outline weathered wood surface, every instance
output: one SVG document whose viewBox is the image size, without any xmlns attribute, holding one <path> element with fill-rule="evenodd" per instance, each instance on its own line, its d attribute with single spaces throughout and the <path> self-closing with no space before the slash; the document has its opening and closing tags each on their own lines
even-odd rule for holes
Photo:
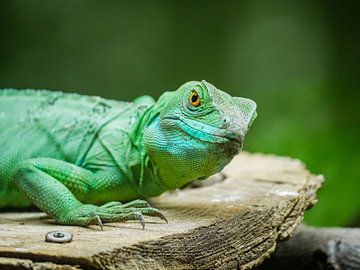
<svg viewBox="0 0 360 270">
<path fill-rule="evenodd" d="M 70 265 L 75 268 L 114 269 L 250 269 L 259 264 L 273 252 L 278 241 L 289 237 L 303 218 L 304 211 L 316 202 L 315 194 L 322 182 L 322 177 L 311 175 L 298 160 L 268 155 L 243 153 L 238 156 L 218 175 L 212 178 L 215 183 L 196 188 L 189 188 L 164 194 L 152 200 L 153 206 L 160 208 L 170 221 L 165 224 L 149 217 L 144 231 L 137 222 L 105 224 L 103 232 L 97 227 L 86 228 L 56 225 L 41 212 L 0 212 L 0 267 L 13 263 L 13 268 L 23 269 L 20 264 L 26 262 L 42 269 L 55 269 L 60 265 Z M 64 230 L 73 234 L 73 242 L 65 244 L 46 243 L 44 239 L 47 231 Z M 44 263 L 50 261 L 53 265 Z"/>
<path fill-rule="evenodd" d="M 293 237 L 286 241 L 282 242 L 277 245 L 276 250 L 272 255 L 270 259 L 264 262 L 257 270 L 286 270 L 290 269 L 295 270 L 327 270 L 353 270 L 360 269 L 360 228 L 319 228 L 307 227 L 302 225 L 297 228 Z"/>
</svg>

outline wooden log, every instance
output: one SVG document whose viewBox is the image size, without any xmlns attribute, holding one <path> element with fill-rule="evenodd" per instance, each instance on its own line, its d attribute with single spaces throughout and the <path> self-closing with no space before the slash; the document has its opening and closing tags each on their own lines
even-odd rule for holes
<svg viewBox="0 0 360 270">
<path fill-rule="evenodd" d="M 152 205 L 161 209 L 170 222 L 166 224 L 149 217 L 144 231 L 137 222 L 116 223 L 106 224 L 103 232 L 96 226 L 88 228 L 57 225 L 44 214 L 39 212 L 0 212 L 0 256 L 9 263 L 9 259 L 30 261 L 34 263 L 50 262 L 55 265 L 70 265 L 75 268 L 96 269 L 250 269 L 258 265 L 274 251 L 278 241 L 288 238 L 303 218 L 303 213 L 316 202 L 315 194 L 323 180 L 322 176 L 315 176 L 309 173 L 300 161 L 287 158 L 269 155 L 242 153 L 233 160 L 220 174 L 216 175 L 196 188 L 188 188 L 166 193 L 151 200 Z M 73 235 L 73 239 L 70 243 L 62 244 L 44 242 L 46 233 L 55 230 L 67 231 Z M 41 269 L 57 269 L 50 266 Z"/>
<path fill-rule="evenodd" d="M 81 269 L 77 266 L 75 266 L 60 264 L 62 265 L 52 263 L 50 262 L 34 262 L 30 260 L 25 259 L 7 258 L 0 257 L 0 269 L 13 270 L 21 269 L 32 270 L 44 270 L 48 269 L 55 270 L 76 270 Z"/>
<path fill-rule="evenodd" d="M 304 269 L 311 270 L 345 270 L 360 269 L 360 228 L 319 228 L 307 227 L 302 225 L 298 227 L 294 235 L 290 240 L 279 243 L 274 254 L 263 264 L 256 269 L 259 270 L 285 270 L 289 269 L 296 270 L 300 270 Z"/>
</svg>

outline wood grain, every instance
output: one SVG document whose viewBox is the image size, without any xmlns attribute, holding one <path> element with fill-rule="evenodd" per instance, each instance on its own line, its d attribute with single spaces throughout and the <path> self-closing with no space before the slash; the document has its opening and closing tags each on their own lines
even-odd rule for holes
<svg viewBox="0 0 360 270">
<path fill-rule="evenodd" d="M 220 175 L 215 176 L 206 184 L 184 189 L 166 193 L 151 200 L 152 205 L 161 209 L 170 222 L 166 224 L 149 217 L 144 231 L 137 222 L 113 223 L 105 226 L 103 231 L 96 227 L 86 228 L 56 225 L 41 212 L 0 212 L 0 257 L 29 260 L 34 263 L 47 262 L 70 265 L 77 268 L 110 269 L 250 269 L 259 264 L 273 252 L 278 241 L 288 238 L 302 219 L 305 210 L 315 204 L 316 200 L 315 194 L 323 180 L 322 176 L 315 176 L 309 173 L 300 161 L 287 158 L 269 155 L 242 153 L 227 166 Z M 65 244 L 53 244 L 44 241 L 45 233 L 54 230 L 64 230 L 73 234 L 73 242 Z"/>
</svg>

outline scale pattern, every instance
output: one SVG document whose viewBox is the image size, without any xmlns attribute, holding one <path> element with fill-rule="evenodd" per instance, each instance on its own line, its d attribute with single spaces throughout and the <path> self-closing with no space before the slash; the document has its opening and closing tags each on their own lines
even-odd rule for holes
<svg viewBox="0 0 360 270">
<path fill-rule="evenodd" d="M 143 198 L 159 195 L 164 191 L 178 188 L 192 180 L 206 177 L 220 170 L 240 151 L 245 134 L 256 116 L 256 104 L 251 100 L 240 98 L 234 98 L 204 81 L 200 82 L 192 81 L 180 86 L 178 90 L 164 93 L 156 103 L 150 96 L 139 97 L 133 102 L 122 102 L 95 97 L 42 90 L 20 90 L 8 89 L 0 90 L 0 208 L 15 207 L 20 208 L 27 207 L 33 204 L 52 217 L 60 224 L 87 225 L 138 219 L 144 227 L 144 215 L 153 216 L 166 220 L 159 210 L 151 207 Z M 188 96 L 195 91 L 200 100 L 193 106 Z"/>
</svg>

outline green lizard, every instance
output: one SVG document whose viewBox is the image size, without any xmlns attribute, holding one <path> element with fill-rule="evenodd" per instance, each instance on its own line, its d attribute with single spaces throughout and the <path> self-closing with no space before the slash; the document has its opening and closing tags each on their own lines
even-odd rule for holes
<svg viewBox="0 0 360 270">
<path fill-rule="evenodd" d="M 157 217 L 166 220 L 159 210 L 150 206 L 144 199 L 182 186 L 192 180 L 205 178 L 221 170 L 242 147 L 245 134 L 256 116 L 256 104 L 251 100 L 231 96 L 205 81 L 184 83 L 178 90 L 164 93 L 156 103 L 150 96 L 143 96 L 131 102 L 122 102 L 94 97 L 48 91 L 4 89 L 0 91 L 0 208 L 22 208 L 35 205 L 54 219 L 60 224 L 79 225 L 84 226 L 96 224 L 102 227 L 102 223 L 132 220 L 139 220 L 144 227 L 144 215 Z"/>
</svg>

